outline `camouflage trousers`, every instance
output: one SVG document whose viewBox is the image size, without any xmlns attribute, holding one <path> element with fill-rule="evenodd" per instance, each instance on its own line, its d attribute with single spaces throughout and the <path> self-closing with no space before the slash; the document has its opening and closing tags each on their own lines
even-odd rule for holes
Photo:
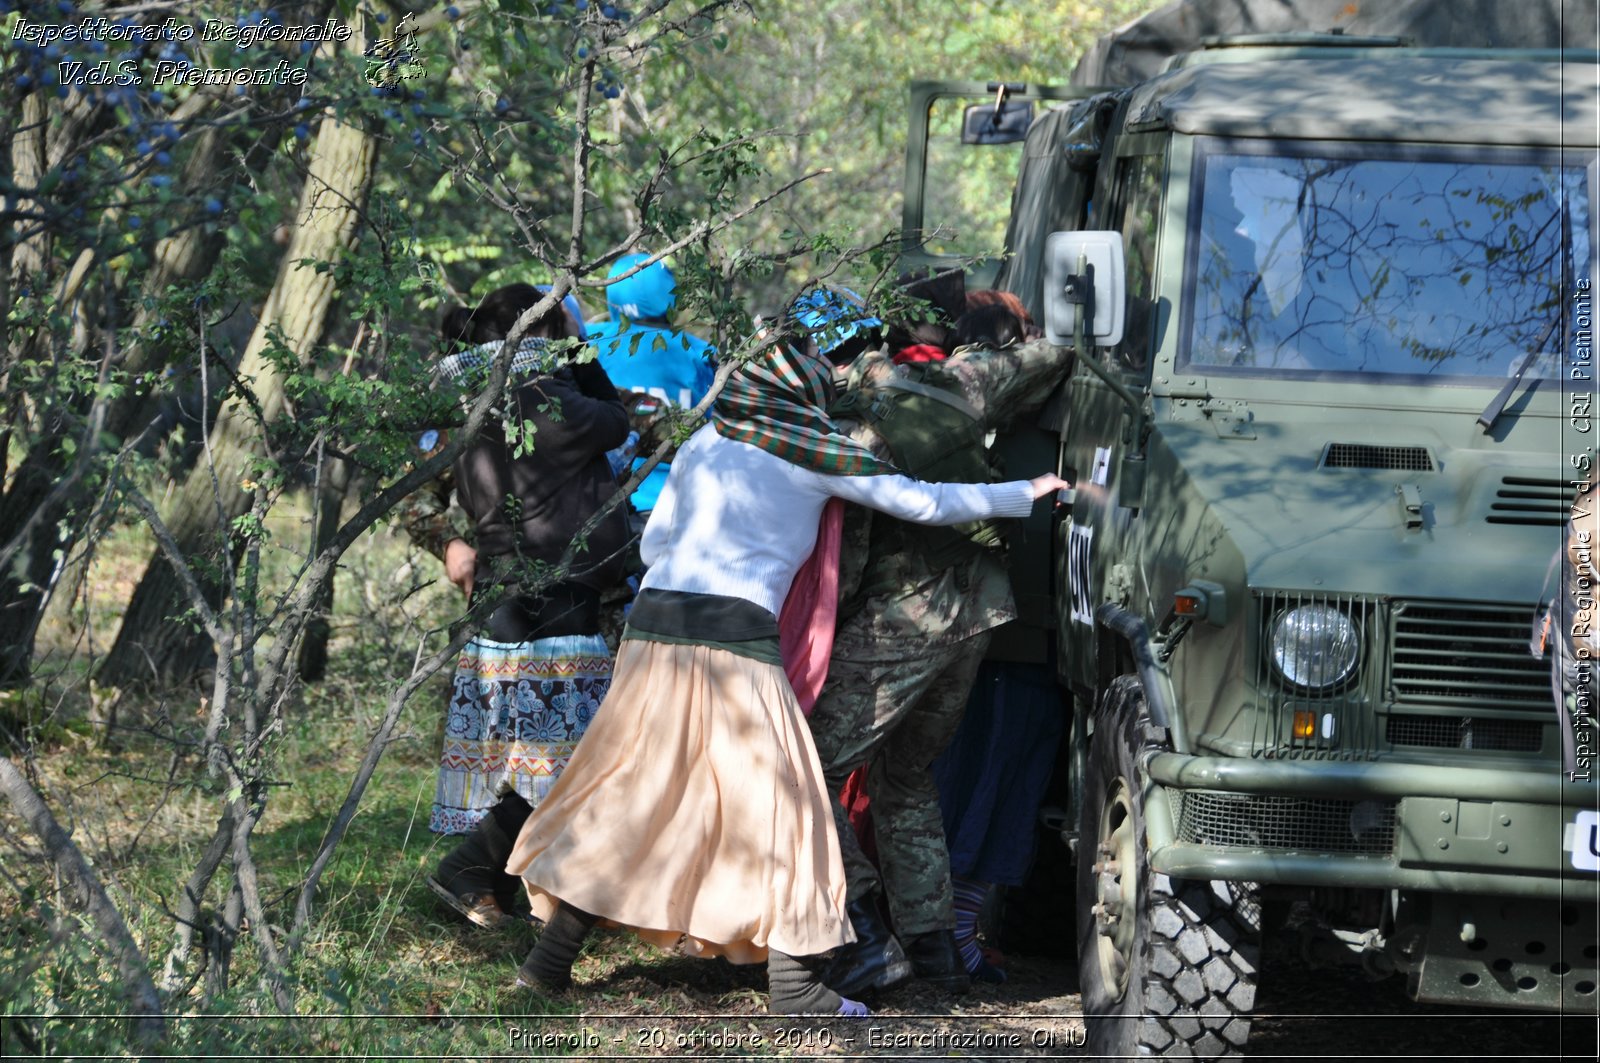
<svg viewBox="0 0 1600 1063">
<path fill-rule="evenodd" d="M 989 631 L 954 643 L 913 647 L 881 642 L 870 648 L 836 644 L 827 679 L 809 721 L 833 804 L 850 900 L 854 901 L 880 888 L 880 872 L 863 853 L 838 799 L 848 776 L 860 764 L 867 764 L 866 784 L 875 828 L 882 885 L 897 935 L 906 937 L 955 927 L 948 853 L 932 766 L 959 726 L 979 666 L 989 646 Z"/>
</svg>

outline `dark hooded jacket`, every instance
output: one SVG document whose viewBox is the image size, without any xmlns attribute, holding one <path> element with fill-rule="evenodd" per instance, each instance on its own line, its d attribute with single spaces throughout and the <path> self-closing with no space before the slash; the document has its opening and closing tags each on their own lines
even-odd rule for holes
<svg viewBox="0 0 1600 1063">
<path fill-rule="evenodd" d="M 565 365 L 551 372 L 523 372 L 511 392 L 511 416 L 494 418 L 454 465 L 459 502 L 474 523 L 480 579 L 492 578 L 495 561 L 513 556 L 554 565 L 581 528 L 619 487 L 604 454 L 624 441 L 629 429 L 627 409 L 602 368 L 592 362 L 581 365 Z M 625 505 L 613 509 L 586 538 L 573 563 L 567 581 L 599 591 L 620 579 L 628 531 Z M 454 358 L 494 353 L 499 344 L 490 344 Z M 543 346 L 538 340 L 523 345 Z"/>
</svg>

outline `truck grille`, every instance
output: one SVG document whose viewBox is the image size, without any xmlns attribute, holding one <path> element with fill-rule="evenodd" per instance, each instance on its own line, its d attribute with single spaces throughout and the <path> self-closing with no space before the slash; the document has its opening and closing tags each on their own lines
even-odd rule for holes
<svg viewBox="0 0 1600 1063">
<path fill-rule="evenodd" d="M 1533 607 L 1456 604 L 1402 603 L 1395 606 L 1390 675 L 1395 702 L 1406 705 L 1472 706 L 1503 710 L 1552 712 L 1549 664 L 1533 658 L 1527 650 Z"/>
<path fill-rule="evenodd" d="M 1394 846 L 1397 801 L 1358 801 L 1251 795 L 1205 791 L 1183 791 L 1177 805 L 1177 832 L 1181 841 L 1197 844 L 1379 856 L 1389 856 Z"/>
<path fill-rule="evenodd" d="M 1531 719 L 1476 718 L 1469 716 L 1443 715 L 1394 714 L 1388 717 L 1385 736 L 1392 745 L 1421 747 L 1514 752 L 1539 752 L 1542 747 L 1544 728 L 1541 722 Z"/>
</svg>

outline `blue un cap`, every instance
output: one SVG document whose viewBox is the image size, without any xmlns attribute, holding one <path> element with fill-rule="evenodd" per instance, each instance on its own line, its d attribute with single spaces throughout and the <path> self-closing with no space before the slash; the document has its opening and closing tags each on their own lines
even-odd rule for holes
<svg viewBox="0 0 1600 1063">
<path fill-rule="evenodd" d="M 626 278 L 607 285 L 606 300 L 612 321 L 618 321 L 625 317 L 631 320 L 642 320 L 665 317 L 675 304 L 675 276 L 663 261 L 659 261 Z M 637 252 L 619 259 L 608 273 L 608 277 L 615 277 L 650 259 L 651 255 Z"/>
</svg>

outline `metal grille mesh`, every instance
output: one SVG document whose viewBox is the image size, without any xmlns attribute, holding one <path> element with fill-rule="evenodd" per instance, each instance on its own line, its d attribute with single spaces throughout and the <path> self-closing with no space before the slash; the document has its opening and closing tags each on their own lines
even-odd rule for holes
<svg viewBox="0 0 1600 1063">
<path fill-rule="evenodd" d="M 1502 480 L 1486 519 L 1487 523 L 1560 527 L 1565 525 L 1575 491 L 1571 485 L 1560 480 L 1528 477 L 1506 476 Z"/>
<path fill-rule="evenodd" d="M 1234 794 L 1205 791 L 1184 791 L 1178 810 L 1178 834 L 1181 841 L 1199 844 L 1340 853 L 1358 855 L 1388 855 L 1394 850 L 1396 801 L 1357 801 Z"/>
<path fill-rule="evenodd" d="M 1537 752 L 1542 748 L 1543 726 L 1534 720 L 1487 719 L 1462 716 L 1431 716 L 1396 713 L 1387 720 L 1386 735 L 1391 744 L 1401 746 L 1519 752 Z"/>
<path fill-rule="evenodd" d="M 1421 471 L 1431 471 L 1435 468 L 1430 455 L 1424 446 L 1383 446 L 1354 443 L 1332 443 L 1328 445 L 1323 464 L 1325 468 L 1352 468 Z"/>
<path fill-rule="evenodd" d="M 1527 647 L 1532 607 L 1485 606 L 1453 603 L 1448 605 L 1405 603 L 1395 609 L 1391 680 L 1397 703 L 1488 706 L 1498 709 L 1550 712 L 1549 665 L 1530 656 Z"/>
</svg>

